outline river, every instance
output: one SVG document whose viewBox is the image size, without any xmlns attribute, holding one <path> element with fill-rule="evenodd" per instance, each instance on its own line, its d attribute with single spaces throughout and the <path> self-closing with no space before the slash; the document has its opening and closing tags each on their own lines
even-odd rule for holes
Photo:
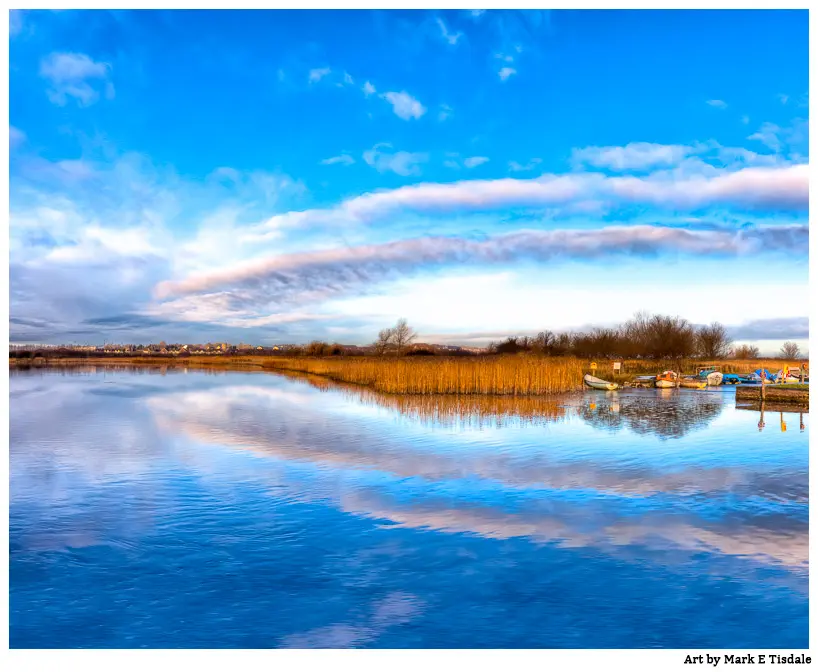
<svg viewBox="0 0 818 672">
<path fill-rule="evenodd" d="M 262 373 L 84 369 L 10 371 L 10 645 L 24 648 L 361 647 L 396 648 L 807 648 L 808 638 L 808 414 L 767 412 L 759 428 L 760 413 L 736 408 L 733 390 L 629 390 L 616 393 L 591 392 L 557 399 L 431 398 L 390 397 L 315 380 Z"/>
</svg>

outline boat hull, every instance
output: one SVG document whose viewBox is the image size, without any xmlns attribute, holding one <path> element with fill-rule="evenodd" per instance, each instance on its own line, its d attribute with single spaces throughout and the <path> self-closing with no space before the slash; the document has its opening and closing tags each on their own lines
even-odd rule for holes
<svg viewBox="0 0 818 672">
<path fill-rule="evenodd" d="M 616 383 L 602 380 L 590 375 L 584 375 L 584 383 L 593 389 L 608 391 L 612 391 L 618 389 L 619 385 Z"/>
<path fill-rule="evenodd" d="M 658 388 L 672 388 L 676 387 L 676 382 L 667 380 L 658 380 L 658 378 L 655 382 L 655 386 Z"/>
<path fill-rule="evenodd" d="M 689 380 L 683 380 L 679 383 L 681 387 L 692 389 L 705 389 L 708 385 L 707 381 Z"/>
</svg>

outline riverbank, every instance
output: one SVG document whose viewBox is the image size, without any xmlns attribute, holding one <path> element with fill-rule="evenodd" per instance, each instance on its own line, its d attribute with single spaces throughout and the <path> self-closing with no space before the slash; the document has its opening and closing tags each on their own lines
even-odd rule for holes
<svg viewBox="0 0 818 672">
<path fill-rule="evenodd" d="M 124 367 L 144 367 L 162 370 L 185 369 L 294 372 L 319 376 L 332 381 L 364 386 L 380 392 L 395 394 L 428 394 L 545 395 L 579 391 L 583 389 L 582 379 L 585 363 L 575 358 L 550 358 L 521 356 L 432 358 L 386 358 L 364 357 L 313 358 L 205 356 L 175 357 L 121 357 L 105 357 L 10 360 L 10 368 L 77 367 L 89 366 Z"/>
<path fill-rule="evenodd" d="M 399 394 L 485 394 L 518 396 L 558 394 L 583 390 L 582 376 L 590 371 L 591 361 L 570 357 L 547 357 L 527 355 L 507 355 L 456 357 L 374 357 L 370 356 L 306 357 L 293 357 L 258 354 L 190 355 L 137 355 L 118 354 L 100 356 L 9 358 L 10 369 L 53 367 L 107 366 L 116 369 L 120 367 L 142 367 L 161 370 L 195 369 L 231 371 L 290 371 L 320 376 L 328 380 L 365 386 L 380 392 Z M 667 369 L 691 371 L 704 364 L 700 361 L 667 362 L 643 360 L 625 360 L 622 364 L 623 371 L 613 373 L 613 362 L 598 359 L 595 375 L 626 387 L 634 386 L 633 381 L 636 376 L 655 373 Z M 746 373 L 761 368 L 780 368 L 781 362 L 773 360 L 731 360 L 706 363 L 726 372 Z"/>
</svg>

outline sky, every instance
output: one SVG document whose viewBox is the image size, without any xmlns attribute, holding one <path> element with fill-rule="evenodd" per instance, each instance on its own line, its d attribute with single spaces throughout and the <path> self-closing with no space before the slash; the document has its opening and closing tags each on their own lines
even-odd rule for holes
<svg viewBox="0 0 818 672">
<path fill-rule="evenodd" d="M 318 339 L 358 345 L 373 341 L 378 331 L 404 316 L 426 342 L 480 345 L 508 336 L 617 324 L 641 310 L 682 316 L 697 324 L 721 321 L 736 340 L 774 353 L 786 339 L 808 347 L 808 11 L 11 11 L 10 15 L 10 341 L 33 343 L 173 342 L 294 343 Z"/>
</svg>

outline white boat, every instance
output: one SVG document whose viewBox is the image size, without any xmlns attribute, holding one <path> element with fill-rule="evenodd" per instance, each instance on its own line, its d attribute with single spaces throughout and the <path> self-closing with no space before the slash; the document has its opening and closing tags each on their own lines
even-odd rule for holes
<svg viewBox="0 0 818 672">
<path fill-rule="evenodd" d="M 715 371 L 710 373 L 706 377 L 706 381 L 708 386 L 718 386 L 722 384 L 723 378 L 723 373 Z"/>
<path fill-rule="evenodd" d="M 655 382 L 655 387 L 660 388 L 673 388 L 677 387 L 677 379 L 678 377 L 676 373 L 672 371 L 665 371 L 657 376 Z"/>
<path fill-rule="evenodd" d="M 586 374 L 584 377 L 585 384 L 594 389 L 609 391 L 619 389 L 619 384 L 603 380 L 590 375 L 591 374 Z"/>
</svg>

